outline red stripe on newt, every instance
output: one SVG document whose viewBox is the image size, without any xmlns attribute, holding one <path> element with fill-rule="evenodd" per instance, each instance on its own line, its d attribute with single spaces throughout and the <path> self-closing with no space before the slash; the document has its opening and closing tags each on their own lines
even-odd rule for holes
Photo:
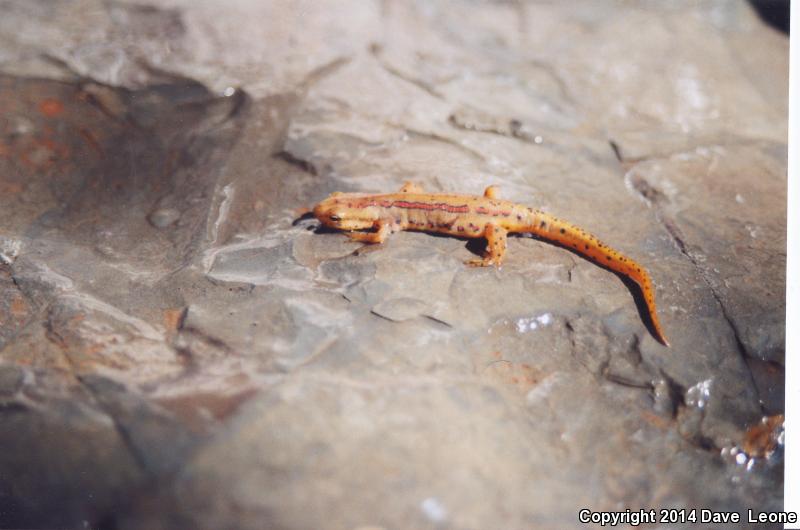
<svg viewBox="0 0 800 530">
<path fill-rule="evenodd" d="M 469 213 L 469 207 L 465 205 L 454 206 L 443 202 L 439 203 L 412 202 L 406 201 L 391 201 L 385 200 L 377 201 L 372 200 L 365 201 L 361 207 L 378 206 L 386 208 L 395 207 L 405 209 L 417 209 L 430 211 L 435 210 L 440 210 L 452 213 Z"/>
</svg>

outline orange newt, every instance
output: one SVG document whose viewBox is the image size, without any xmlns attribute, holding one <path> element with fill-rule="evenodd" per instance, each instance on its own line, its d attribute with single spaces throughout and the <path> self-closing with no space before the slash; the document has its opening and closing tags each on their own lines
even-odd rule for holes
<svg viewBox="0 0 800 530">
<path fill-rule="evenodd" d="M 656 339 L 664 345 L 669 346 L 658 319 L 653 285 L 650 276 L 641 265 L 606 245 L 583 229 L 541 211 L 497 198 L 497 186 L 487 186 L 483 197 L 452 194 L 426 194 L 421 187 L 411 182 L 406 182 L 398 193 L 369 195 L 365 194 L 336 192 L 315 206 L 313 213 L 325 226 L 346 231 L 351 240 L 368 243 L 381 243 L 392 233 L 407 230 L 434 232 L 469 238 L 486 238 L 487 246 L 483 258 L 466 262 L 472 266 L 501 266 L 505 254 L 508 233 L 530 233 L 561 244 L 633 280 L 641 289 L 655 332 Z"/>
</svg>

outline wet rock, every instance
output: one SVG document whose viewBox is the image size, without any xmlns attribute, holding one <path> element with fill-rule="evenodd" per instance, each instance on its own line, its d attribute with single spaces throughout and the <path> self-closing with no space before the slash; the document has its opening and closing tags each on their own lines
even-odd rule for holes
<svg viewBox="0 0 800 530">
<path fill-rule="evenodd" d="M 5 449 L 0 456 L 0 468 L 4 470 L 0 478 L 0 506 L 2 510 L 2 524 L 11 527 L 36 527 L 67 524 L 78 525 L 85 521 L 99 520 L 126 503 L 132 494 L 144 484 L 144 476 L 138 463 L 129 451 L 112 418 L 97 410 L 85 392 L 78 388 L 66 388 L 49 380 L 53 377 L 29 374 L 22 388 L 17 381 L 17 392 L 13 398 L 3 396 L 0 412 L 0 435 Z M 10 374 L 5 365 L 1 373 Z"/>
<path fill-rule="evenodd" d="M 221 8 L 204 2 L 9 1 L 0 18 L 0 466 L 0 526 L 155 528 L 572 528 L 579 508 L 704 507 L 723 510 L 781 509 L 784 315 L 787 38 L 762 25 L 745 2 L 617 4 L 613 2 L 235 2 Z M 318 225 L 308 208 L 333 191 L 395 191 L 408 179 L 428 190 L 481 194 L 488 184 L 499 185 L 503 197 L 534 206 L 579 225 L 643 265 L 654 276 L 659 314 L 672 347 L 667 350 L 652 338 L 637 287 L 567 249 L 531 237 L 511 237 L 502 269 L 465 267 L 485 244 L 415 232 L 394 234 L 383 245 L 363 245 Z"/>
<path fill-rule="evenodd" d="M 734 334 L 737 345 L 743 355 L 782 364 L 783 354 L 785 305 L 782 300 L 785 289 L 782 271 L 785 266 L 785 213 L 782 208 L 771 208 L 766 205 L 775 202 L 774 197 L 785 198 L 785 187 L 782 181 L 786 153 L 780 145 L 756 141 L 743 146 L 725 144 L 698 147 L 688 152 L 635 163 L 625 177 L 643 179 L 640 189 L 654 190 L 653 199 L 647 197 L 648 191 L 638 191 L 651 204 L 676 246 L 697 268 Z M 686 209 L 685 198 L 689 191 L 702 193 L 707 199 L 702 204 Z M 758 279 L 769 277 L 776 281 L 762 282 Z M 750 164 L 757 164 L 758 170 L 744 163 L 745 158 Z M 754 170 L 761 176 L 756 181 L 752 177 Z"/>
<path fill-rule="evenodd" d="M 0 393 L 6 396 L 13 396 L 21 386 L 25 377 L 25 373 L 22 368 L 11 365 L 0 366 Z"/>
<path fill-rule="evenodd" d="M 129 391 L 118 383 L 97 375 L 91 374 L 80 378 L 104 411 L 114 420 L 116 427 L 144 472 L 155 477 L 164 477 L 169 475 L 180 467 L 184 460 L 188 458 L 192 450 L 202 439 L 202 433 L 194 432 L 167 411 L 151 402 Z"/>
<path fill-rule="evenodd" d="M 679 402 L 676 395 L 676 390 L 671 382 L 662 378 L 653 383 L 654 410 L 658 413 L 671 418 L 675 413 Z"/>
<path fill-rule="evenodd" d="M 747 363 L 759 393 L 759 398 L 765 412 L 770 413 L 774 413 L 784 409 L 785 404 L 784 399 L 784 387 L 785 373 L 783 367 L 776 363 L 763 362 L 756 359 L 748 358 Z"/>
</svg>

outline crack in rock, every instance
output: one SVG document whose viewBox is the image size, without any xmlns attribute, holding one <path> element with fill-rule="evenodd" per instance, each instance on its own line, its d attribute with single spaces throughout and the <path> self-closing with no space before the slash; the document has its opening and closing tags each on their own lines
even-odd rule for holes
<svg viewBox="0 0 800 530">
<path fill-rule="evenodd" d="M 306 159 L 297 156 L 289 151 L 284 149 L 275 154 L 274 157 L 296 167 L 313 176 L 318 176 L 318 172 L 313 163 Z"/>
<path fill-rule="evenodd" d="M 178 421 L 149 401 L 131 392 L 123 385 L 99 375 L 91 374 L 77 378 L 112 421 L 123 442 L 127 445 L 135 460 L 147 474 L 160 480 L 177 470 L 185 459 L 189 457 L 202 438 L 196 433 L 192 433 Z"/>
<path fill-rule="evenodd" d="M 454 111 L 448 118 L 448 123 L 452 126 L 461 130 L 493 134 L 509 138 L 514 138 L 530 144 L 540 145 L 543 141 L 543 137 L 532 132 L 528 126 L 517 118 L 503 119 L 489 115 L 472 108 L 464 108 Z"/>
<path fill-rule="evenodd" d="M 743 342 L 739 331 L 728 311 L 721 297 L 708 274 L 707 270 L 699 263 L 695 255 L 688 247 L 681 231 L 674 220 L 664 212 L 663 203 L 666 199 L 666 195 L 641 177 L 631 174 L 632 188 L 653 208 L 656 219 L 669 235 L 675 246 L 684 257 L 688 259 L 703 280 L 720 309 L 721 314 L 731 331 L 739 354 L 749 376 L 750 384 L 753 389 L 757 389 L 755 378 L 747 362 L 747 358 L 757 358 L 749 352 Z M 762 403 L 757 403 L 763 414 L 764 407 Z"/>
<path fill-rule="evenodd" d="M 397 78 L 418 88 L 433 97 L 440 100 L 445 100 L 444 96 L 440 93 L 428 83 L 407 74 L 389 64 L 382 56 L 383 49 L 381 45 L 374 43 L 369 46 L 369 53 L 373 56 L 384 71 Z"/>
</svg>

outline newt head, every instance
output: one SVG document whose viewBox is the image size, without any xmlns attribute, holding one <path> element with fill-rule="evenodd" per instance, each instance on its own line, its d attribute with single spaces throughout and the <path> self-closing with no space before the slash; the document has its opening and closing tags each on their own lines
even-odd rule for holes
<svg viewBox="0 0 800 530">
<path fill-rule="evenodd" d="M 362 194 L 336 192 L 316 205 L 313 210 L 314 216 L 324 225 L 330 228 L 342 230 L 360 230 L 372 228 L 379 215 L 375 208 L 369 207 L 352 207 L 352 201 L 361 198 Z"/>
</svg>

